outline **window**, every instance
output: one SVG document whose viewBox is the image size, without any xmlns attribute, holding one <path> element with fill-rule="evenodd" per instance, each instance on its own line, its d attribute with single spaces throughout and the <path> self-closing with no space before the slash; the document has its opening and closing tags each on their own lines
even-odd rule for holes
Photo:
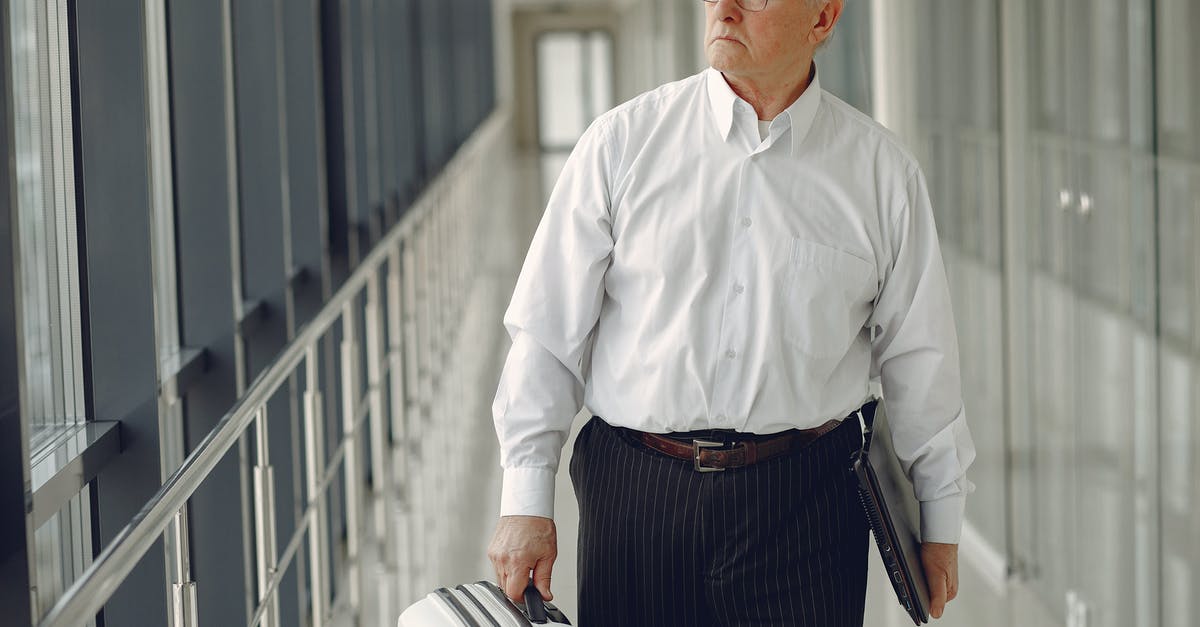
<svg viewBox="0 0 1200 627">
<path fill-rule="evenodd" d="M 570 150 L 592 120 L 613 106 L 612 37 L 604 31 L 556 31 L 543 34 L 537 39 L 537 48 L 539 127 L 539 141 L 544 150 L 559 151 Z"/>
<path fill-rule="evenodd" d="M 66 4 L 54 1 L 29 2 L 11 1 L 8 8 L 9 21 L 4 39 L 10 45 L 16 212 L 17 304 L 21 341 L 22 416 L 28 423 L 31 478 L 35 492 L 34 577 L 35 616 L 40 616 L 90 563 L 93 543 L 90 494 L 88 488 L 51 507 L 45 505 L 45 492 L 40 490 L 47 478 L 42 462 L 52 458 L 56 450 L 78 438 L 86 418 L 81 330 L 80 289 L 76 208 L 70 57 Z"/>
</svg>

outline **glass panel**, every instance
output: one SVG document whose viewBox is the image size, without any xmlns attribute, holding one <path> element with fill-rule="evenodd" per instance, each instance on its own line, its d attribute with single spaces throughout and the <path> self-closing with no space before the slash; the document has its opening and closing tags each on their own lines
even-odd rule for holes
<svg viewBox="0 0 1200 627">
<path fill-rule="evenodd" d="M 21 302 L 24 331 L 24 371 L 31 432 L 39 426 L 83 421 L 82 374 L 73 155 L 71 125 L 68 48 L 65 6 L 57 2 L 15 2 L 10 2 L 10 35 L 13 72 L 13 102 L 18 228 L 21 268 Z"/>
<path fill-rule="evenodd" d="M 43 616 L 72 584 L 92 563 L 91 548 L 93 544 L 90 516 L 90 502 L 89 489 L 85 488 L 81 493 L 73 498 L 57 513 L 35 531 L 36 561 L 35 595 L 39 616 Z"/>
<path fill-rule="evenodd" d="M 1055 615 L 1069 616 L 1068 597 L 1079 599 L 1091 625 L 1131 625 L 1157 611 L 1157 402 L 1154 173 L 1151 137 L 1150 3 L 1144 0 L 1032 0 L 1027 4 L 1029 97 L 1028 226 L 1032 272 L 1027 304 L 1031 327 L 1027 349 L 1030 396 L 1027 427 L 1033 435 L 1035 590 Z"/>
<path fill-rule="evenodd" d="M 1195 239 L 1200 236 L 1200 67 L 1194 62 L 1200 50 L 1194 35 L 1200 27 L 1200 7 L 1193 0 L 1158 0 L 1156 21 L 1158 73 L 1157 109 L 1158 168 L 1158 245 L 1160 316 L 1160 382 L 1162 426 L 1160 458 L 1163 565 L 1162 608 L 1163 624 L 1168 627 L 1182 627 L 1194 622 L 1200 590 L 1200 489 L 1200 379 L 1200 256 Z"/>
<path fill-rule="evenodd" d="M 1055 616 L 1066 616 L 1066 597 L 1074 572 L 1076 513 L 1073 507 L 1075 460 L 1074 422 L 1076 381 L 1074 320 L 1076 303 L 1069 289 L 1074 248 L 1070 229 L 1075 193 L 1072 189 L 1067 123 L 1065 38 L 1068 22 L 1062 1 L 1031 0 L 1027 3 L 1028 99 L 1029 120 L 1026 219 L 1030 267 L 1029 292 L 1024 300 L 1031 323 L 1026 350 L 1029 395 L 1026 410 L 1016 414 L 1027 418 L 1021 428 L 1031 434 L 1033 533 L 1033 551 L 1024 558 L 1034 560 L 1026 571 L 1037 582 L 1031 588 Z"/>
<path fill-rule="evenodd" d="M 866 2 L 847 2 L 837 24 L 835 33 L 818 53 L 816 61 L 819 70 L 822 87 L 868 115 L 872 112 L 870 63 L 871 47 L 870 39 L 871 35 L 870 4 Z"/>
<path fill-rule="evenodd" d="M 85 420 L 76 224 L 69 51 L 66 3 L 54 1 L 10 1 L 6 40 L 10 43 L 16 183 L 17 251 L 20 261 L 18 308 L 22 325 L 23 420 L 27 420 L 33 452 L 54 432 Z M 35 617 L 41 617 L 91 562 L 91 508 L 86 489 L 34 533 L 34 586 Z"/>
<path fill-rule="evenodd" d="M 1035 479 L 1032 502 L 1034 510 L 1034 552 L 1027 557 L 1037 560 L 1030 566 L 1037 585 L 1032 587 L 1055 615 L 1065 616 L 1065 597 L 1073 572 L 1076 519 L 1072 505 L 1074 501 L 1074 464 L 1075 452 L 1073 426 L 1074 404 L 1068 393 L 1074 388 L 1074 300 L 1058 278 L 1043 272 L 1035 272 L 1030 281 L 1030 292 L 1027 299 L 1032 325 L 1029 330 L 1028 363 L 1030 397 L 1028 403 L 1029 430 L 1033 435 L 1032 461 Z M 1058 210 L 1046 205 L 1030 204 L 1033 211 Z M 1030 167 L 1037 168 L 1039 155 L 1035 150 Z"/>
<path fill-rule="evenodd" d="M 1200 25 L 1200 6 L 1188 0 L 1160 0 L 1155 4 L 1158 8 L 1157 30 L 1159 89 L 1158 97 L 1159 143 L 1163 154 L 1195 161 L 1200 160 L 1200 80 L 1197 80 L 1195 59 L 1200 52 L 1200 46 L 1195 39 L 1196 30 Z"/>
<path fill-rule="evenodd" d="M 562 31 L 545 33 L 537 39 L 537 56 L 539 123 L 539 138 L 543 149 L 554 151 L 569 151 L 593 119 L 610 109 L 614 104 L 613 45 L 611 35 L 603 31 Z"/>
<path fill-rule="evenodd" d="M 1075 244 L 1073 288 L 1078 300 L 1075 321 L 1077 383 L 1075 416 L 1076 444 L 1076 497 L 1078 526 L 1075 585 L 1090 615 L 1089 625 L 1111 627 L 1133 625 L 1158 607 L 1158 588 L 1151 583 L 1158 574 L 1154 533 L 1157 398 L 1154 314 L 1154 188 L 1150 102 L 1153 72 L 1150 64 L 1148 0 L 1069 0 L 1067 14 L 1073 18 L 1068 31 L 1068 99 L 1072 116 L 1069 122 L 1077 185 L 1072 228 Z M 1111 577 L 1112 573 L 1127 573 L 1128 577 Z"/>
<path fill-rule="evenodd" d="M 1185 352 L 1165 341 L 1161 349 L 1162 429 L 1161 450 L 1162 496 L 1162 538 L 1164 569 L 1162 600 L 1163 625 L 1170 627 L 1189 625 L 1194 621 L 1195 600 L 1200 594 L 1200 528 L 1195 524 L 1200 515 L 1200 483 L 1195 480 L 1200 474 L 1200 467 L 1197 463 L 1197 434 L 1200 430 L 1200 362 L 1195 351 Z"/>
<path fill-rule="evenodd" d="M 912 140 L 928 179 L 952 295 L 959 342 L 965 407 L 978 455 L 969 473 L 978 490 L 967 501 L 967 519 L 1001 555 L 1005 552 L 1007 540 L 1006 466 L 1004 406 L 1003 329 L 1001 277 L 998 12 L 995 0 L 973 0 L 951 3 L 920 0 L 916 19 L 918 136 Z"/>
</svg>

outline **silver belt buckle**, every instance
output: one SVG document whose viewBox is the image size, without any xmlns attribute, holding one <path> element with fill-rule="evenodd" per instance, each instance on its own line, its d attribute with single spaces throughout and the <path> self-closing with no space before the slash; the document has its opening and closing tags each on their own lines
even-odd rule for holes
<svg viewBox="0 0 1200 627">
<path fill-rule="evenodd" d="M 700 453 L 703 448 L 717 448 L 723 446 L 723 443 L 697 439 L 693 439 L 693 451 L 694 469 L 698 472 L 714 472 L 727 470 L 724 468 L 701 466 L 700 457 Z"/>
</svg>

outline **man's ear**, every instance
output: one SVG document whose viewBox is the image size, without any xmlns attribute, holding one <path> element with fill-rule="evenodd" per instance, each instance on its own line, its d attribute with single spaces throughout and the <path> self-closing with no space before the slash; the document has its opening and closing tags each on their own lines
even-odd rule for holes
<svg viewBox="0 0 1200 627">
<path fill-rule="evenodd" d="M 835 26 L 841 15 L 844 8 L 844 0 L 828 0 L 822 7 L 814 19 L 814 23 L 811 32 L 812 42 L 819 47 L 829 40 L 833 33 Z"/>
</svg>

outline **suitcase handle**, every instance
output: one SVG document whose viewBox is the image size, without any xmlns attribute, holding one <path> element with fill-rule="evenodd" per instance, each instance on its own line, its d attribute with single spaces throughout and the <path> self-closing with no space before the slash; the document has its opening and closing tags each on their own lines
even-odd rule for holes
<svg viewBox="0 0 1200 627">
<path fill-rule="evenodd" d="M 559 624 L 571 625 L 566 616 L 556 606 L 543 600 L 540 593 L 531 580 L 524 593 L 526 614 L 530 622 L 536 624 L 544 624 L 552 622 Z"/>
<path fill-rule="evenodd" d="M 535 586 L 531 578 L 524 592 L 524 598 L 527 616 L 531 623 L 544 624 L 549 621 L 545 604 L 540 592 Z"/>
<path fill-rule="evenodd" d="M 515 603 L 494 583 L 484 579 L 476 584 L 488 590 L 499 603 L 508 607 L 521 624 L 527 625 L 552 623 L 566 625 L 571 624 L 562 611 L 557 608 L 554 604 L 543 601 L 540 594 L 531 582 L 526 588 L 523 595 L 523 603 Z"/>
</svg>

